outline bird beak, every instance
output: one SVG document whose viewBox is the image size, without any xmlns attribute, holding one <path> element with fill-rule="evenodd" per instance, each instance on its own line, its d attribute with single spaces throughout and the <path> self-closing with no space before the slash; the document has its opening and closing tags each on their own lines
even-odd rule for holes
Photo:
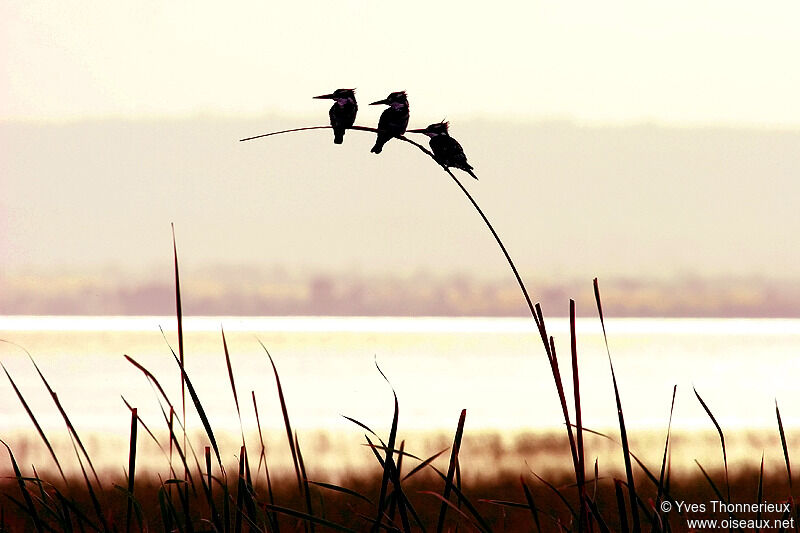
<svg viewBox="0 0 800 533">
<path fill-rule="evenodd" d="M 312 97 L 315 99 L 333 99 L 335 98 L 333 94 L 325 94 L 327 95 L 323 95 Z"/>
<path fill-rule="evenodd" d="M 377 105 L 384 104 L 388 105 L 389 103 L 388 99 L 384 99 L 382 100 L 376 101 L 369 104 L 370 105 Z"/>
<path fill-rule="evenodd" d="M 407 130 L 406 133 L 425 133 L 427 132 L 427 128 L 422 128 L 424 129 L 417 129 Z"/>
</svg>

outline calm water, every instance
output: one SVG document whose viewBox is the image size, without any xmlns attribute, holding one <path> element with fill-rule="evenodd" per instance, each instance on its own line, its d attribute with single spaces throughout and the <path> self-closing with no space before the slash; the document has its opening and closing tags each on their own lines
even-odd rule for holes
<svg viewBox="0 0 800 533">
<path fill-rule="evenodd" d="M 563 421 L 546 355 L 530 320 L 497 318 L 230 318 L 185 318 L 186 368 L 216 430 L 238 433 L 239 424 L 227 375 L 220 328 L 225 330 L 246 428 L 255 428 L 251 391 L 255 391 L 262 425 L 266 430 L 282 430 L 282 420 L 270 364 L 259 341 L 269 349 L 278 368 L 293 424 L 300 429 L 361 434 L 342 414 L 354 417 L 378 430 L 386 430 L 392 418 L 393 399 L 390 387 L 375 368 L 376 360 L 395 388 L 401 405 L 400 426 L 408 430 L 452 430 L 462 408 L 468 409 L 467 431 L 494 430 L 510 432 L 561 428 Z M 726 431 L 775 427 L 775 399 L 781 404 L 784 424 L 789 428 L 800 428 L 800 320 L 614 319 L 607 321 L 609 342 L 627 422 L 632 430 L 665 429 L 673 385 L 678 387 L 673 427 L 685 430 L 711 427 L 691 388 L 696 387 Z M 175 317 L 0 317 L 0 338 L 24 346 L 34 357 L 80 432 L 127 437 L 130 418 L 121 396 L 138 408 L 143 419 L 156 428 L 164 425 L 155 394 L 140 371 L 122 357 L 128 353 L 157 376 L 175 404 L 180 405 L 179 374 L 168 343 L 178 350 Z M 578 343 L 584 424 L 595 429 L 614 428 L 617 422 L 609 365 L 597 319 L 578 320 Z M 61 419 L 24 351 L 0 342 L 0 358 L 46 429 L 64 428 Z M 23 431 L 35 436 L 32 425 L 5 378 L 0 386 L 0 432 L 5 435 Z M 572 391 L 567 320 L 551 318 L 546 325 L 556 341 L 567 390 Z M 190 404 L 189 426 L 201 428 Z"/>
</svg>

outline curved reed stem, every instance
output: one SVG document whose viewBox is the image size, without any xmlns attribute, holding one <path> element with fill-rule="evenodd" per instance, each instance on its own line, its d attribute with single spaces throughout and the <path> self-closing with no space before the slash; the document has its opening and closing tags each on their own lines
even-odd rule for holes
<svg viewBox="0 0 800 533">
<path fill-rule="evenodd" d="M 531 315 L 539 330 L 542 331 L 542 326 L 526 287 L 510 255 L 495 229 L 487 217 L 474 198 L 455 175 L 446 166 L 440 165 L 449 175 L 458 186 L 478 213 L 489 230 L 500 248 L 513 273 L 523 295 Z M 313 126 L 272 132 L 251 137 L 240 139 L 240 142 L 287 133 L 294 132 L 321 129 L 331 129 L 331 126 Z M 406 142 L 415 146 L 434 160 L 439 165 L 432 152 L 423 146 L 404 136 L 398 136 L 399 140 Z M 375 128 L 360 126 L 352 126 L 347 129 L 376 133 L 379 131 Z"/>
</svg>

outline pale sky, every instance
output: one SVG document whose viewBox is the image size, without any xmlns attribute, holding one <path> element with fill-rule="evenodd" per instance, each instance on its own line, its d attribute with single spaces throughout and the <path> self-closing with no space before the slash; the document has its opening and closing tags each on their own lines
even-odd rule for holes
<svg viewBox="0 0 800 533">
<path fill-rule="evenodd" d="M 389 91 L 407 89 L 414 114 L 436 120 L 445 116 L 531 119 L 556 117 L 592 122 L 657 122 L 675 124 L 800 125 L 800 69 L 796 68 L 800 44 L 800 3 L 794 0 L 755 3 L 722 1 L 622 2 L 373 2 L 344 0 L 308 2 L 246 2 L 172 1 L 103 2 L 32 0 L 6 0 L 0 4 L 0 120 L 70 120 L 86 118 L 288 114 L 318 112 L 319 104 L 308 97 L 342 87 L 356 87 L 362 103 L 383 98 Z"/>
<path fill-rule="evenodd" d="M 379 157 L 369 153 L 373 134 L 351 132 L 341 147 L 330 143 L 330 132 L 315 131 L 239 144 L 239 138 L 279 129 L 326 123 L 329 103 L 310 98 L 340 88 L 357 87 L 359 124 L 375 125 L 382 107 L 365 105 L 396 90 L 408 90 L 413 128 L 447 118 L 481 180 L 467 183 L 524 270 L 543 277 L 566 274 L 589 280 L 593 277 L 700 274 L 800 279 L 800 250 L 792 242 L 800 222 L 795 200 L 800 194 L 800 1 L 749 3 L 724 1 L 620 2 L 354 2 L 218 2 L 176 1 L 101 2 L 6 0 L 0 3 L 0 269 L 73 269 L 85 273 L 110 264 L 141 272 L 171 263 L 170 223 L 175 223 L 187 268 L 219 263 L 293 268 L 414 272 L 418 267 L 500 277 L 509 274 L 500 254 L 479 219 L 443 172 L 411 147 L 394 142 Z"/>
</svg>

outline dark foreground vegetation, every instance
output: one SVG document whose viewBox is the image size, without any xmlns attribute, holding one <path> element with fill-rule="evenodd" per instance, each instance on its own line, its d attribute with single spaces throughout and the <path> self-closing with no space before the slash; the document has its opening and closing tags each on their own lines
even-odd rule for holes
<svg viewBox="0 0 800 533">
<path fill-rule="evenodd" d="M 399 425 L 400 404 L 396 395 L 389 434 L 380 435 L 362 422 L 351 418 L 354 430 L 363 435 L 364 452 L 374 458 L 374 470 L 351 473 L 335 483 L 308 476 L 306 465 L 313 464 L 314 456 L 305 456 L 283 395 L 279 373 L 265 345 L 264 352 L 271 362 L 293 467 L 291 475 L 270 473 L 270 456 L 264 444 L 255 396 L 239 394 L 223 330 L 220 338 L 228 370 L 219 387 L 231 389 L 240 421 L 242 408 L 254 408 L 260 445 L 247 447 L 242 427 L 242 447 L 237 450 L 222 450 L 184 366 L 181 300 L 176 253 L 175 270 L 178 346 L 172 353 L 182 380 L 181 399 L 169 399 L 158 378 L 128 355 L 127 360 L 150 381 L 161 408 L 161 421 L 142 421 L 135 406 L 128 405 L 130 420 L 129 460 L 123 478 L 98 475 L 88 452 L 40 367 L 35 368 L 69 430 L 80 471 L 79 477 L 64 475 L 62 462 L 10 374 L 5 373 L 53 463 L 31 468 L 6 445 L 12 473 L 0 482 L 0 531 L 109 532 L 152 531 L 204 532 L 355 531 L 643 531 L 685 531 L 693 528 L 688 520 L 700 517 L 745 520 L 746 529 L 759 529 L 760 519 L 785 520 L 786 530 L 795 529 L 798 508 L 792 498 L 792 476 L 787 442 L 777 405 L 776 414 L 787 476 L 772 469 L 765 475 L 763 457 L 760 470 L 729 472 L 725 435 L 700 395 L 695 391 L 718 435 L 723 467 L 709 470 L 698 462 L 695 476 L 671 476 L 671 409 L 658 463 L 646 465 L 629 445 L 624 416 L 609 352 L 610 386 L 618 406 L 619 434 L 603 435 L 584 427 L 581 408 L 579 368 L 575 337 L 575 305 L 571 305 L 571 342 L 568 368 L 574 390 L 566 390 L 553 339 L 547 333 L 540 306 L 531 306 L 550 364 L 565 423 L 564 456 L 557 468 L 548 465 L 548 479 L 527 468 L 515 474 L 493 472 L 491 460 L 475 465 L 460 461 L 466 411 L 455 421 L 451 445 L 431 455 L 417 455 L 413 443 L 402 440 Z M 600 439 L 617 447 L 624 469 L 601 467 L 596 460 L 587 463 L 585 441 Z M 142 439 L 154 441 L 169 459 L 165 472 L 137 469 L 137 451 Z M 788 503 L 788 510 L 722 513 L 710 509 L 710 501 Z M 196 411 L 202 424 L 202 444 L 193 446 L 184 426 L 187 409 Z M 680 509 L 682 502 L 706 504 L 704 511 Z M 594 284 L 600 323 L 604 323 L 598 283 Z M 235 455 L 237 463 L 226 462 Z"/>
<path fill-rule="evenodd" d="M 29 479 L 25 481 L 43 531 L 285 531 L 370 531 L 375 524 L 382 474 L 346 478 L 337 489 L 323 481 L 309 480 L 308 484 L 312 513 L 308 514 L 308 501 L 295 479 L 280 477 L 272 480 L 272 492 L 267 489 L 262 466 L 260 480 L 251 478 L 255 486 L 238 485 L 234 464 L 230 466 L 227 492 L 222 487 L 223 479 L 213 477 L 211 505 L 196 477 L 194 489 L 190 483 L 153 476 L 137 476 L 129 528 L 126 487 L 127 479 L 102 479 L 104 492 L 95 491 L 106 525 L 99 519 L 83 479 L 69 479 L 69 488 L 60 480 L 52 484 Z M 545 483 L 526 471 L 522 476 L 462 484 L 457 494 L 454 489 L 446 512 L 443 531 L 576 531 L 579 506 L 574 476 L 549 477 Z M 429 472 L 422 471 L 402 481 L 409 531 L 437 531 L 445 482 L 428 466 Z M 592 531 L 630 531 L 632 526 L 629 512 L 626 523 L 620 521 L 617 484 L 621 481 L 601 474 L 595 488 L 594 479 L 589 479 L 588 495 L 604 523 L 592 522 Z M 37 531 L 36 523 L 28 508 L 16 479 L 8 478 L 0 486 L 3 496 L 2 531 Z M 708 502 L 718 497 L 699 471 L 697 475 L 672 479 L 669 488 L 670 496 L 686 502 Z M 759 488 L 759 470 L 730 475 L 731 502 L 755 502 Z M 657 493 L 656 486 L 642 474 L 636 477 L 643 530 L 652 531 L 653 507 Z M 687 518 L 710 517 L 721 519 L 725 515 L 709 511 L 704 513 L 662 513 L 663 525 L 656 525 L 656 531 L 688 531 Z M 772 476 L 763 478 L 762 499 L 771 502 L 786 502 L 789 492 L 785 476 Z M 380 531 L 404 531 L 403 520 L 391 488 Z M 402 466 L 402 477 L 407 476 L 419 462 L 406 457 Z M 755 514 L 736 513 L 741 519 L 755 519 Z M 772 520 L 781 515 L 763 513 Z M 237 491 L 243 486 L 244 490 L 241 500 Z M 182 495 L 181 486 L 189 487 Z"/>
</svg>

